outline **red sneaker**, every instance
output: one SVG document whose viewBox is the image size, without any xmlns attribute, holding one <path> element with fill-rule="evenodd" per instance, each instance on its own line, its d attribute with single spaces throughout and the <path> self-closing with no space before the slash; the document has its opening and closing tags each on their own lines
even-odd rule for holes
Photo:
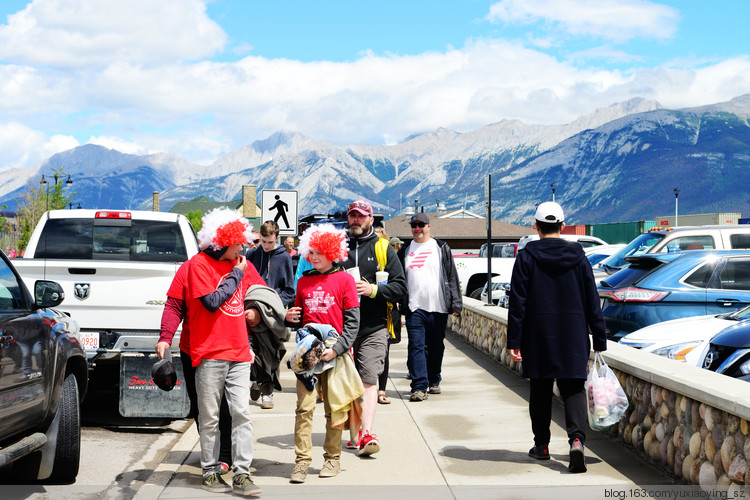
<svg viewBox="0 0 750 500">
<path fill-rule="evenodd" d="M 347 443 L 346 446 L 347 449 L 359 449 L 359 444 L 361 440 L 362 436 L 362 429 L 360 428 L 358 432 L 358 437 L 356 442 L 352 442 L 350 439 Z"/>
<path fill-rule="evenodd" d="M 372 434 L 371 435 L 369 431 L 364 433 L 360 440 L 359 447 L 358 456 L 369 456 L 374 454 L 380 451 L 380 445 L 376 435 Z"/>
</svg>

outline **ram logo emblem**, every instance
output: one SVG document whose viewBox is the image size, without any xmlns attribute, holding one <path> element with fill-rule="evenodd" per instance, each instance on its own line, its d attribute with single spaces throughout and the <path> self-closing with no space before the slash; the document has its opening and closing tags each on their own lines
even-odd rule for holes
<svg viewBox="0 0 750 500">
<path fill-rule="evenodd" d="M 90 294 L 90 283 L 74 283 L 74 296 L 80 300 L 84 300 L 88 298 Z"/>
</svg>

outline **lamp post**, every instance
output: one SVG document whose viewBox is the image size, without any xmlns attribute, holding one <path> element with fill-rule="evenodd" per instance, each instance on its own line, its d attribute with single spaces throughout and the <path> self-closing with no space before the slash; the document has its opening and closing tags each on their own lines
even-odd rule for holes
<svg viewBox="0 0 750 500">
<path fill-rule="evenodd" d="M 552 193 L 552 199 L 553 203 L 555 201 L 555 197 L 556 183 L 552 183 L 551 185 Z"/>
<path fill-rule="evenodd" d="M 678 188 L 674 188 L 675 200 L 675 227 L 679 226 L 678 225 L 678 196 L 680 191 Z"/>
<path fill-rule="evenodd" d="M 45 193 L 46 205 L 46 209 L 49 210 L 49 197 L 48 186 L 46 186 L 50 183 L 46 180 L 43 174 L 39 184 L 44 185 Z M 54 186 L 56 187 L 61 177 L 58 173 L 53 174 L 54 182 Z M 65 183 L 68 187 L 73 184 L 73 182 L 69 174 Z"/>
</svg>

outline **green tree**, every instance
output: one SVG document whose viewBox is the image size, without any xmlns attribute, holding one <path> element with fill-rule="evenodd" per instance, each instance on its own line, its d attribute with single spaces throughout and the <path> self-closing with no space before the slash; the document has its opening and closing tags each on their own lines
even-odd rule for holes
<svg viewBox="0 0 750 500">
<path fill-rule="evenodd" d="M 63 166 L 58 169 L 53 169 L 54 175 L 48 180 L 45 176 L 46 183 L 36 186 L 35 181 L 29 180 L 27 189 L 21 196 L 18 206 L 18 216 L 20 236 L 18 245 L 20 249 L 25 249 L 38 222 L 47 209 L 62 209 L 67 208 L 70 201 L 76 193 L 70 190 L 65 183 L 67 177 Z"/>
<path fill-rule="evenodd" d="M 203 214 L 201 210 L 192 210 L 187 213 L 186 216 L 193 228 L 196 233 L 201 229 L 202 225 L 202 220 Z"/>
</svg>

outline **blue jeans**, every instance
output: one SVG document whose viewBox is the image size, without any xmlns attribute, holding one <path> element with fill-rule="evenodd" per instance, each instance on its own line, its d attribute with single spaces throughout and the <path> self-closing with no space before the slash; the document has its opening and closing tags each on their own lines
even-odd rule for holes
<svg viewBox="0 0 750 500">
<path fill-rule="evenodd" d="M 438 386 L 441 381 L 441 373 L 444 350 L 444 340 L 448 314 L 416 310 L 406 315 L 406 325 L 408 336 L 408 351 L 407 366 L 412 378 L 411 385 L 412 392 L 421 391 L 426 393 L 428 386 Z"/>
<path fill-rule="evenodd" d="M 251 363 L 209 359 L 203 359 L 196 368 L 195 379 L 199 411 L 199 430 L 201 450 L 201 466 L 204 475 L 220 471 L 220 442 L 219 419 L 221 396 L 225 394 L 231 416 L 232 463 L 236 468 L 236 473 L 248 473 L 253 457 L 253 425 L 251 419 L 249 400 L 249 388 Z"/>
</svg>

